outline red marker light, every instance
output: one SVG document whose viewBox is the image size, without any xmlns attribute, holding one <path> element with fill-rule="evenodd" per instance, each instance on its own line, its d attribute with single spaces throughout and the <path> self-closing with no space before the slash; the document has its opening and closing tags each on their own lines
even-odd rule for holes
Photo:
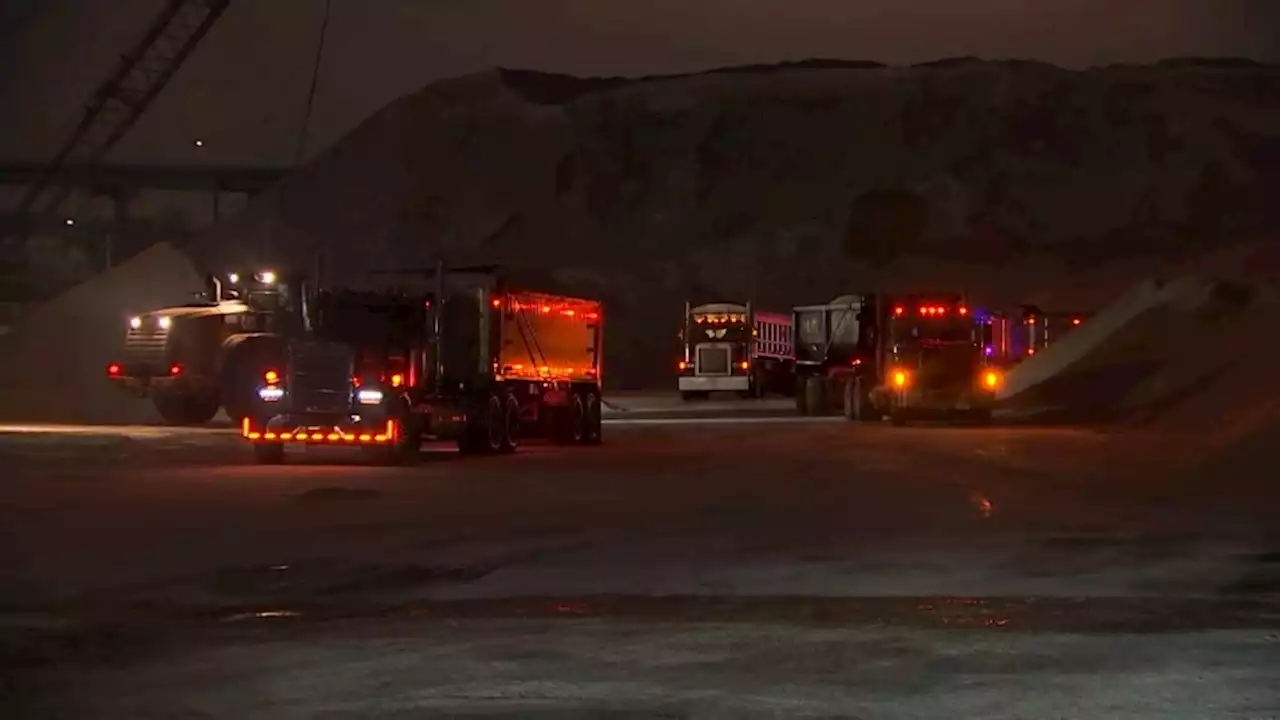
<svg viewBox="0 0 1280 720">
<path fill-rule="evenodd" d="M 967 315 L 968 311 L 967 307 L 961 305 L 958 309 L 958 313 L 962 316 Z"/>
<path fill-rule="evenodd" d="M 678 362 L 678 369 L 682 371 L 687 369 L 688 368 L 688 364 L 687 362 L 682 360 Z"/>
<path fill-rule="evenodd" d="M 121 374 L 122 370 L 121 366 L 116 363 L 112 363 L 107 366 L 107 372 L 108 376 L 118 376 Z"/>
<path fill-rule="evenodd" d="M 169 372 L 171 376 L 176 376 L 181 374 L 182 370 L 182 365 L 175 364 L 169 368 Z"/>
<path fill-rule="evenodd" d="M 264 379 L 267 384 L 274 384 L 279 382 L 280 376 L 278 372 L 274 370 L 268 370 L 264 375 Z"/>
<path fill-rule="evenodd" d="M 904 308 L 900 306 L 896 307 L 895 306 L 894 312 L 895 316 L 900 316 L 904 314 Z"/>
</svg>

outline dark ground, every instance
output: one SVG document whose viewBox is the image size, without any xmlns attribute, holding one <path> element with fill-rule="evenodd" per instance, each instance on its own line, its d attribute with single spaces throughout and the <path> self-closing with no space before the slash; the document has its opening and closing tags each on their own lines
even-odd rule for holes
<svg viewBox="0 0 1280 720">
<path fill-rule="evenodd" d="M 1278 500 L 1265 477 L 1224 477 L 1210 484 L 1179 479 L 1158 438 L 1050 428 L 866 427 L 836 421 L 698 420 L 672 414 L 615 414 L 603 448 L 524 447 L 518 456 L 463 460 L 447 452 L 431 454 L 415 469 L 322 464 L 312 455 L 283 467 L 257 467 L 232 432 L 136 428 L 14 432 L 0 437 L 0 466 L 5 467 L 1 571 L 5 692 L 30 717 L 335 717 L 460 712 L 516 717 L 616 716 L 1069 717 L 1276 717 L 1280 661 L 1280 533 L 1274 529 Z"/>
</svg>

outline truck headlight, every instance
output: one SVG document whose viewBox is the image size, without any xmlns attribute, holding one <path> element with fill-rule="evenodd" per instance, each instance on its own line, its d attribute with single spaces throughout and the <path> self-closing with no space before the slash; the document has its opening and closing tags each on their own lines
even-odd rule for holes
<svg viewBox="0 0 1280 720">
<path fill-rule="evenodd" d="M 266 402 L 276 402 L 283 398 L 284 394 L 284 390 L 277 386 L 266 386 L 258 389 L 258 395 L 260 399 Z"/>
<path fill-rule="evenodd" d="M 363 405 L 376 405 L 382 403 L 384 396 L 382 391 L 374 389 L 362 389 L 357 392 L 357 401 Z"/>
<path fill-rule="evenodd" d="M 129 320 L 129 324 L 130 328 L 135 329 L 140 329 L 142 325 L 142 321 L 141 317 L 134 316 Z"/>
<path fill-rule="evenodd" d="M 170 328 L 172 322 L 170 316 L 161 316 L 157 322 L 159 328 L 166 330 Z"/>
</svg>

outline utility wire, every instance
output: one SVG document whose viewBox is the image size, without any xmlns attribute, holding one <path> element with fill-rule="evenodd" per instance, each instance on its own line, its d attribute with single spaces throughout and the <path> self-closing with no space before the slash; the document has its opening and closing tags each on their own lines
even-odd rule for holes
<svg viewBox="0 0 1280 720">
<path fill-rule="evenodd" d="M 299 165 L 302 160 L 317 87 L 318 75 L 322 59 L 326 36 L 330 18 L 331 0 L 325 0 L 324 14 L 316 49 L 308 94 L 301 127 L 298 138 L 294 158 L 294 166 Z"/>
</svg>

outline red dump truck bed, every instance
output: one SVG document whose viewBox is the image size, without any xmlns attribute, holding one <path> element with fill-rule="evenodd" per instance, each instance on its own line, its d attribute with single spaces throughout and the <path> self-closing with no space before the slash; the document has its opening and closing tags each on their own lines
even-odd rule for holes
<svg viewBox="0 0 1280 720">
<path fill-rule="evenodd" d="M 602 338 L 602 309 L 599 301 L 526 291 L 509 291 L 493 298 L 493 303 L 502 309 L 500 328 L 500 350 L 498 354 L 498 375 L 505 379 L 551 379 L 599 383 L 601 378 Z"/>
</svg>

